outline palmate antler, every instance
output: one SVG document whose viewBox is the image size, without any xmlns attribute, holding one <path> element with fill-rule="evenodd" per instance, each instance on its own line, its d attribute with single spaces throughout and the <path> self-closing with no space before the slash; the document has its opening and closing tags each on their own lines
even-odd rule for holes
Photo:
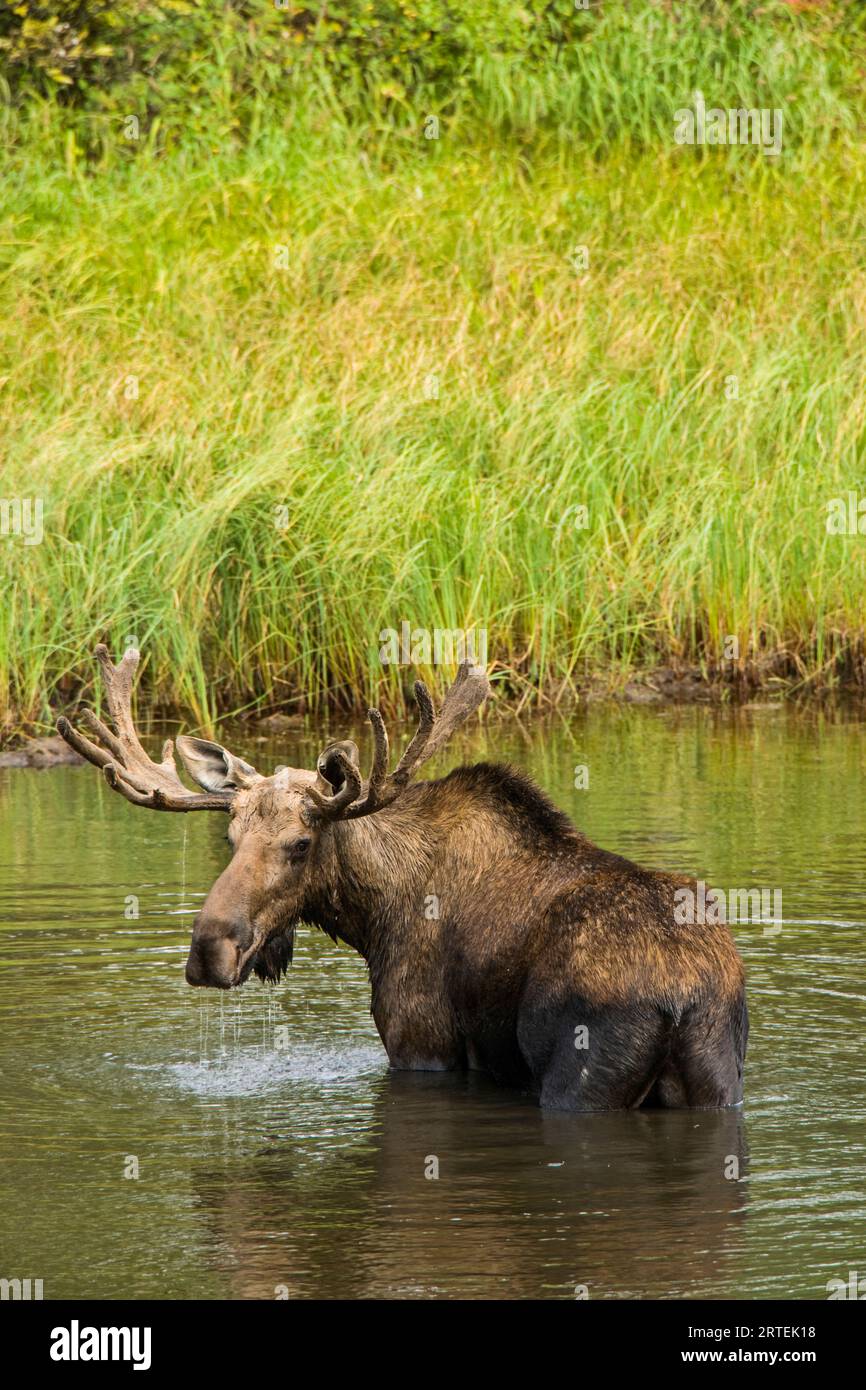
<svg viewBox="0 0 866 1390">
<path fill-rule="evenodd" d="M 374 737 L 374 756 L 369 780 L 363 788 L 359 769 L 346 750 L 353 745 L 336 744 L 325 750 L 317 764 L 322 777 L 337 764 L 344 780 L 339 790 L 331 797 L 311 787 L 307 793 L 314 806 L 315 818 L 321 820 L 353 819 L 371 814 L 394 802 L 401 794 L 418 768 L 444 744 L 453 732 L 489 696 L 491 689 L 483 668 L 468 660 L 460 664 L 457 676 L 446 694 L 438 717 L 426 686 L 420 681 L 415 682 L 414 693 L 420 716 L 417 730 L 393 773 L 389 774 L 389 740 L 383 719 L 378 709 L 367 710 Z M 331 774 L 325 780 L 334 781 Z"/>
<path fill-rule="evenodd" d="M 175 743 L 186 770 L 204 792 L 189 792 L 177 772 L 172 739 L 164 742 L 161 762 L 155 763 L 146 753 L 135 730 L 131 710 L 132 687 L 140 653 L 130 647 L 115 667 L 104 644 L 96 647 L 113 731 L 89 709 L 82 712 L 82 723 L 101 741 L 98 745 L 74 728 L 66 718 L 58 719 L 58 732 L 75 751 L 102 770 L 110 786 L 135 805 L 163 811 L 230 810 L 236 793 L 263 780 L 253 767 L 217 743 L 181 735 Z M 374 735 L 374 756 L 370 777 L 364 786 L 357 764 L 357 748 L 350 742 L 331 744 L 318 758 L 319 786 L 336 788 L 332 796 L 305 781 L 304 790 L 310 821 L 323 823 L 369 815 L 393 803 L 403 791 L 418 768 L 442 746 L 454 730 L 489 696 L 490 688 L 484 670 L 468 660 L 462 664 L 437 717 L 429 693 L 421 681 L 415 683 L 415 696 L 420 712 L 419 726 L 393 773 L 389 773 L 389 741 L 379 710 L 367 711 Z"/>
<path fill-rule="evenodd" d="M 235 789 L 218 792 L 195 793 L 188 790 L 180 778 L 174 761 L 172 740 L 165 740 L 162 751 L 162 762 L 156 763 L 149 758 L 138 739 L 131 714 L 131 697 L 134 675 L 140 655 L 134 648 L 128 649 L 117 667 L 112 663 L 106 645 L 99 644 L 95 653 L 100 665 L 108 707 L 114 726 L 114 733 L 90 709 L 82 712 L 82 719 L 89 731 L 97 736 L 105 746 L 100 747 L 75 729 L 66 718 L 59 718 L 57 726 L 59 733 L 75 751 L 102 770 L 110 786 L 133 804 L 166 811 L 229 810 Z"/>
</svg>

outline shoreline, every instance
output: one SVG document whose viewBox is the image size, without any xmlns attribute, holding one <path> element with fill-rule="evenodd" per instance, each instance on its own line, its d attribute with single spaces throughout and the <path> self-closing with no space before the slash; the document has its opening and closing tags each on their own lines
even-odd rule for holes
<svg viewBox="0 0 866 1390">
<path fill-rule="evenodd" d="M 866 691 L 859 680 L 839 680 L 832 685 L 807 677 L 793 679 L 775 675 L 762 678 L 738 670 L 734 679 L 703 673 L 700 668 L 663 666 L 634 672 L 623 678 L 593 676 L 587 681 L 554 691 L 534 691 L 531 699 L 515 690 L 505 695 L 494 692 L 484 721 L 498 718 L 505 721 L 527 715 L 535 718 L 602 707 L 638 706 L 663 708 L 697 706 L 719 709 L 771 708 L 866 702 Z M 0 768 L 17 767 L 47 768 L 80 764 L 84 762 L 49 725 L 30 722 L 0 737 Z M 259 735 L 276 736 L 291 730 L 302 730 L 325 713 L 288 713 L 285 708 L 265 713 L 225 714 L 217 722 L 247 726 Z M 183 723 L 185 711 L 181 706 L 158 705 L 153 725 Z M 64 714 L 72 720 L 88 702 L 73 701 L 55 711 L 55 719 Z M 362 719 L 366 708 L 360 704 L 352 710 L 339 709 L 341 718 Z M 401 718 L 412 718 L 407 709 Z M 393 719 L 394 710 L 384 707 Z"/>
</svg>

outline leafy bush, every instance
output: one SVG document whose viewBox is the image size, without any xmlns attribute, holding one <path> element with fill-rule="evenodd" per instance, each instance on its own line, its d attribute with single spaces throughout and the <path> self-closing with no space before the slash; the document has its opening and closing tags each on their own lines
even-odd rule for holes
<svg viewBox="0 0 866 1390">
<path fill-rule="evenodd" d="M 47 4 L 33 0 L 4 4 L 0 12 L 0 51 L 7 80 L 14 89 L 50 91 L 59 88 L 73 88 L 82 93 L 88 81 L 95 80 L 117 61 L 129 20 L 115 0 L 49 0 Z"/>
<path fill-rule="evenodd" d="M 308 0 L 112 0 L 13 0 L 0 11 L 0 60 L 8 87 L 18 102 L 35 93 L 94 111 L 188 117 L 207 134 L 206 106 L 217 123 L 246 126 L 255 107 L 291 112 L 300 80 L 329 92 L 342 106 L 363 104 L 396 119 L 424 103 L 443 114 L 467 108 L 483 120 L 520 126 L 548 122 L 606 140 L 624 133 L 644 139 L 670 124 L 671 101 L 680 105 L 696 85 L 715 89 L 725 105 L 786 105 L 788 132 L 812 122 L 825 130 L 837 123 L 839 104 L 859 101 L 863 56 L 864 6 L 834 0 L 808 9 L 779 0 L 706 0 L 683 6 L 667 0 L 595 0 L 591 9 L 576 8 L 573 0 Z"/>
<path fill-rule="evenodd" d="M 253 59 L 265 77 L 311 60 L 340 78 L 364 76 L 371 85 L 379 84 L 387 96 L 398 99 L 417 83 L 465 85 L 479 56 L 492 53 L 535 66 L 549 62 L 558 45 L 581 36 L 589 16 L 574 7 L 573 0 L 550 0 L 521 7 L 494 0 L 415 0 L 414 4 L 396 0 L 342 0 L 307 6 L 283 0 L 161 0 L 135 0 L 120 5 L 116 0 L 21 0 L 0 10 L 0 46 L 11 87 L 17 91 L 71 88 L 77 97 L 85 96 L 90 86 L 104 88 L 120 78 L 169 76 L 213 58 L 227 40 L 237 55 Z"/>
</svg>

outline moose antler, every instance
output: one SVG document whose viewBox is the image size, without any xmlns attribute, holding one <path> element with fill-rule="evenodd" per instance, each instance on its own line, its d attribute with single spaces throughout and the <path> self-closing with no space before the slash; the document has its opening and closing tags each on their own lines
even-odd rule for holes
<svg viewBox="0 0 866 1390">
<path fill-rule="evenodd" d="M 490 686 L 483 668 L 469 660 L 462 662 L 437 717 L 427 688 L 420 680 L 414 684 L 414 693 L 419 712 L 418 728 L 393 773 L 389 774 L 389 742 L 386 728 L 380 712 L 374 708 L 367 711 L 374 738 L 374 756 L 370 775 L 363 793 L 358 769 L 345 751 L 345 745 L 333 745 L 319 758 L 319 771 L 323 771 L 323 762 L 337 763 L 345 778 L 340 790 L 330 797 L 311 787 L 307 793 L 314 805 L 316 817 L 321 820 L 353 819 L 371 814 L 389 805 L 398 798 L 420 766 L 444 745 L 453 732 L 490 694 Z"/>
<path fill-rule="evenodd" d="M 131 699 L 134 674 L 139 661 L 139 651 L 129 647 L 118 666 L 112 663 L 106 645 L 99 644 L 95 651 L 101 670 L 108 708 L 114 725 L 114 733 L 90 710 L 83 711 L 82 719 L 89 731 L 97 735 L 106 747 L 100 747 L 75 729 L 65 717 L 59 718 L 57 726 L 59 733 L 72 748 L 91 763 L 102 769 L 108 784 L 133 804 L 166 811 L 229 810 L 234 791 L 201 794 L 190 792 L 181 780 L 174 761 L 172 740 L 165 740 L 161 762 L 156 763 L 149 758 L 139 741 L 132 718 Z"/>
</svg>

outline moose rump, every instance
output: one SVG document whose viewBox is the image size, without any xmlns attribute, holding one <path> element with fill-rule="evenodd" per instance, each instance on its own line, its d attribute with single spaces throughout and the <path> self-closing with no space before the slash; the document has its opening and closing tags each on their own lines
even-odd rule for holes
<svg viewBox="0 0 866 1390">
<path fill-rule="evenodd" d="M 743 1096 L 743 1073 L 748 1027 L 742 967 L 732 944 L 721 932 L 715 941 L 691 939 L 669 930 L 674 885 L 629 865 L 618 885 L 607 884 L 610 906 L 600 916 L 597 904 L 586 903 L 584 889 L 553 906 L 551 928 L 566 945 L 559 970 L 550 965 L 556 951 L 546 953 L 544 966 L 529 980 L 521 1002 L 518 1036 L 543 1106 L 580 1110 L 618 1109 L 642 1106 L 718 1108 L 739 1104 Z"/>
<path fill-rule="evenodd" d="M 401 803 L 403 815 L 425 825 L 424 880 L 391 919 L 416 967 L 412 979 L 394 982 L 390 951 L 372 951 L 373 1012 L 393 1064 L 403 1067 L 446 1066 L 488 1070 L 499 1081 L 533 1091 L 545 1107 L 600 1110 L 649 1106 L 719 1108 L 740 1103 L 748 1027 L 742 965 L 727 924 L 691 924 L 677 921 L 677 894 L 691 880 L 644 869 L 591 843 L 527 776 L 507 766 L 479 764 L 409 789 Z M 412 920 L 415 893 L 437 888 L 438 919 L 419 933 Z M 436 1051 L 430 1054 L 435 1019 Z"/>
</svg>

